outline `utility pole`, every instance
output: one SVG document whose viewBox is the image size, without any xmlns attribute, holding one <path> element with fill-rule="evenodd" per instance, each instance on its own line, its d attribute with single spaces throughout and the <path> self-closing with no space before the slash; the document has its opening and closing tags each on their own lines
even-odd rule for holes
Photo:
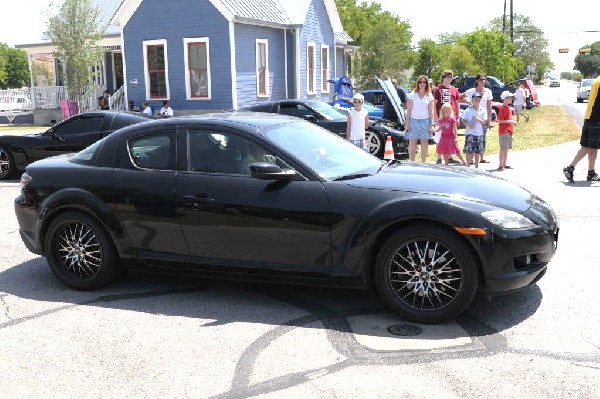
<svg viewBox="0 0 600 399">
<path fill-rule="evenodd" d="M 510 38 L 511 42 L 514 42 L 514 35 L 513 28 L 514 30 L 513 19 L 513 0 L 510 0 Z"/>
</svg>

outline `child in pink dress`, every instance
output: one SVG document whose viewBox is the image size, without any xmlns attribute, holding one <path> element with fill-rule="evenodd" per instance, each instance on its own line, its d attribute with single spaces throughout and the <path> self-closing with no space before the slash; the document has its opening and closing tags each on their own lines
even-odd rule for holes
<svg viewBox="0 0 600 399">
<path fill-rule="evenodd" d="M 453 107 L 448 103 L 444 103 L 441 108 L 441 117 L 438 121 L 438 125 L 436 130 L 441 130 L 441 136 L 437 148 L 437 153 L 443 156 L 444 165 L 448 165 L 449 156 L 456 154 L 464 166 L 466 163 L 461 153 L 457 143 L 457 121 L 453 114 Z"/>
</svg>

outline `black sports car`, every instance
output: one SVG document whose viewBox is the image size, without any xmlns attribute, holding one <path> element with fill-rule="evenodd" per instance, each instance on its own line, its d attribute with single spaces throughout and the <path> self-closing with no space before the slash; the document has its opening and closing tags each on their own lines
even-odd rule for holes
<svg viewBox="0 0 600 399">
<path fill-rule="evenodd" d="M 318 100 L 296 99 L 287 99 L 289 100 L 269 101 L 263 102 L 240 108 L 240 111 L 246 111 L 274 113 L 292 116 L 307 120 L 325 128 L 345 138 L 347 120 L 347 116 L 328 103 Z M 381 158 L 383 157 L 387 135 L 391 136 L 392 140 L 392 147 L 396 157 L 401 158 L 408 156 L 408 144 L 403 131 L 397 130 L 388 125 L 386 120 L 379 118 L 370 118 L 370 125 L 366 133 L 365 141 L 370 153 Z"/>
<path fill-rule="evenodd" d="M 528 286 L 542 277 L 555 251 L 558 237 L 558 219 L 549 205 L 523 187 L 466 166 L 453 168 L 400 161 L 382 161 L 324 129 L 296 118 L 262 113 L 222 113 L 189 118 L 170 118 L 123 128 L 75 155 L 62 155 L 30 164 L 21 178 L 21 193 L 14 202 L 22 239 L 31 252 L 45 256 L 53 273 L 66 285 L 79 289 L 93 289 L 113 280 L 125 269 L 152 272 L 347 287 L 365 289 L 374 283 L 385 302 L 402 316 L 420 322 L 437 322 L 455 317 L 468 307 L 478 289 L 489 294 L 509 292 Z"/>
<path fill-rule="evenodd" d="M 0 136 L 0 179 L 7 179 L 14 175 L 17 170 L 23 170 L 27 164 L 43 158 L 70 152 L 78 152 L 105 136 L 122 127 L 152 119 L 153 117 L 138 112 L 118 111 L 92 111 L 78 114 L 54 125 L 42 133 L 11 135 Z"/>
</svg>

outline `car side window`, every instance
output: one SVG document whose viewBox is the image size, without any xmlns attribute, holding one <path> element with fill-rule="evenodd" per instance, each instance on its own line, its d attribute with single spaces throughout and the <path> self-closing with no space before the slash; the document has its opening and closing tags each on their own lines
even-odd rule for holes
<svg viewBox="0 0 600 399">
<path fill-rule="evenodd" d="M 68 120 L 64 123 L 52 129 L 57 136 L 68 136 L 77 134 L 88 133 L 100 133 L 103 119 L 103 117 L 100 116 L 96 117 L 85 117 Z"/>
<path fill-rule="evenodd" d="M 283 104 L 281 105 L 280 106 L 280 114 L 297 117 L 301 117 L 298 107 L 296 104 Z"/>
<path fill-rule="evenodd" d="M 277 157 L 265 149 L 261 146 L 235 134 L 209 130 L 199 130 L 189 130 L 187 134 L 188 170 L 192 171 L 208 173 L 250 175 L 250 164 L 257 162 L 265 162 L 276 163 Z"/>
<path fill-rule="evenodd" d="M 145 169 L 166 170 L 174 170 L 175 162 L 175 132 L 162 132 L 133 138 L 128 141 L 128 148 L 131 159 L 135 166 Z"/>
</svg>

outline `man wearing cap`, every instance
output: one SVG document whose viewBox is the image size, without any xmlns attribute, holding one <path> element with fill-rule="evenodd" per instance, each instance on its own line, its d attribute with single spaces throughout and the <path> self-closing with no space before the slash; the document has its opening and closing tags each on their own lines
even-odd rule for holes
<svg viewBox="0 0 600 399">
<path fill-rule="evenodd" d="M 515 95 L 509 91 L 505 90 L 501 94 L 502 105 L 498 106 L 498 122 L 499 126 L 498 130 L 499 136 L 499 144 L 500 148 L 499 155 L 499 165 L 498 170 L 501 171 L 505 169 L 511 169 L 511 166 L 506 165 L 508 150 L 512 148 L 512 138 L 514 125 L 517 123 L 513 118 L 513 112 L 510 105 Z"/>
<path fill-rule="evenodd" d="M 574 170 L 577 163 L 587 155 L 588 157 L 588 168 L 587 181 L 600 181 L 600 177 L 595 171 L 595 163 L 597 156 L 598 148 L 600 148 L 600 76 L 598 76 L 592 83 L 590 91 L 586 113 L 585 112 L 580 143 L 581 147 L 576 154 L 571 164 L 563 169 L 563 173 L 569 182 L 574 182 Z"/>
<path fill-rule="evenodd" d="M 346 138 L 355 145 L 367 151 L 365 144 L 365 133 L 368 128 L 369 124 L 368 111 L 362 108 L 362 105 L 364 101 L 364 95 L 357 93 L 353 96 L 352 100 L 354 108 L 349 111 L 347 117 Z"/>
</svg>

